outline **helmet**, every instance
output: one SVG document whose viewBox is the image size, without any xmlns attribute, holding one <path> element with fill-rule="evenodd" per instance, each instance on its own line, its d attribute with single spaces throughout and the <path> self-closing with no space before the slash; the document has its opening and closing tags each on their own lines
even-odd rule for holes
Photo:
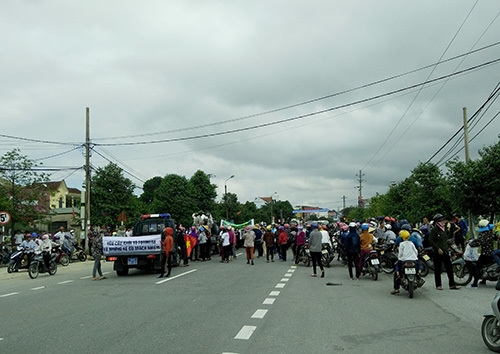
<svg viewBox="0 0 500 354">
<path fill-rule="evenodd" d="M 251 228 L 248 224 L 245 228 L 245 231 L 250 231 Z"/>
<path fill-rule="evenodd" d="M 55 235 L 54 238 L 54 239 L 59 240 L 60 238 L 60 236 L 59 235 Z"/>
<path fill-rule="evenodd" d="M 266 230 L 271 230 L 271 225 L 267 225 L 269 226 L 266 226 Z"/>
<path fill-rule="evenodd" d="M 318 227 L 318 223 L 314 221 L 314 223 L 313 221 L 311 225 L 313 228 L 317 228 Z"/>
<path fill-rule="evenodd" d="M 299 225 L 296 227 L 300 230 L 303 230 L 303 225 Z"/>
<path fill-rule="evenodd" d="M 368 223 L 364 223 L 361 225 L 361 229 L 364 230 L 368 230 L 370 226 Z"/>
<path fill-rule="evenodd" d="M 433 218 L 434 221 L 441 221 L 445 218 L 444 217 L 443 215 L 438 213 L 439 214 L 435 214 Z"/>
<path fill-rule="evenodd" d="M 74 234 L 74 230 L 70 230 L 70 234 Z"/>
<path fill-rule="evenodd" d="M 354 222 L 350 222 L 348 226 L 352 228 L 355 228 L 356 227 L 356 223 Z"/>
<path fill-rule="evenodd" d="M 287 223 L 285 223 L 284 226 L 285 228 L 289 228 L 291 226 Z"/>
<path fill-rule="evenodd" d="M 285 229 L 284 226 L 279 226 L 279 228 L 280 230 L 284 230 Z"/>
<path fill-rule="evenodd" d="M 326 225 L 322 225 L 322 229 L 325 230 L 327 230 L 327 226 Z"/>
<path fill-rule="evenodd" d="M 38 236 L 36 232 L 33 232 L 31 236 L 31 238 L 37 238 Z"/>
<path fill-rule="evenodd" d="M 410 231 L 411 229 L 411 225 L 407 223 L 406 223 L 402 225 L 401 226 L 401 230 L 403 230 Z"/>
<path fill-rule="evenodd" d="M 484 227 L 488 225 L 489 224 L 488 220 L 484 219 L 483 219 L 479 221 L 478 226 L 480 227 Z"/>
<path fill-rule="evenodd" d="M 385 224 L 385 228 L 389 230 L 393 229 L 391 228 L 393 227 L 389 224 Z"/>
<path fill-rule="evenodd" d="M 403 241 L 407 241 L 410 237 L 410 233 L 406 230 L 401 230 L 399 234 L 399 235 Z"/>
<path fill-rule="evenodd" d="M 44 240 L 48 238 L 48 236 L 49 235 L 45 234 L 42 236 L 42 240 Z"/>
</svg>

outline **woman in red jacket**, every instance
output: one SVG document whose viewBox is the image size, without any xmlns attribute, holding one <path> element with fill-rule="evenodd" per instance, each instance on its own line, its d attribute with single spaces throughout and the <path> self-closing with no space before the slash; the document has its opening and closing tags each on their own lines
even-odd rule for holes
<svg viewBox="0 0 500 354">
<path fill-rule="evenodd" d="M 280 230 L 278 240 L 278 244 L 280 248 L 281 252 L 282 261 L 286 262 L 286 256 L 288 244 L 288 237 L 285 230 L 284 226 L 280 226 L 279 229 Z"/>
</svg>

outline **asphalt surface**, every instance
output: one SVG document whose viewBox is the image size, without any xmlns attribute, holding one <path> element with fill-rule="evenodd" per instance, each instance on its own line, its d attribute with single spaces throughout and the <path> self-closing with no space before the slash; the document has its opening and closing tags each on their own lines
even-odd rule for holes
<svg viewBox="0 0 500 354">
<path fill-rule="evenodd" d="M 377 282 L 365 276 L 358 281 L 349 280 L 347 269 L 337 262 L 330 268 L 325 268 L 326 278 L 311 277 L 311 268 L 293 266 L 291 261 L 267 263 L 261 258 L 255 259 L 255 265 L 247 265 L 241 254 L 235 261 L 225 265 L 214 259 L 208 262 L 191 263 L 189 267 L 174 267 L 170 278 L 156 279 L 157 275 L 134 270 L 127 277 L 119 277 L 113 272 L 111 263 L 102 262 L 102 269 L 108 279 L 91 281 L 93 261 L 75 262 L 66 267 L 59 267 L 56 275 L 41 274 L 33 281 L 25 271 L 8 275 L 5 267 L 0 268 L 0 353 L 72 353 L 76 351 L 86 353 L 305 353 L 345 352 L 360 353 L 382 352 L 387 353 L 437 353 L 489 353 L 481 338 L 480 329 L 483 316 L 495 294 L 494 282 L 475 290 L 463 289 L 456 291 L 435 289 L 432 272 L 427 278 L 424 287 L 417 290 L 412 300 L 403 289 L 399 295 L 391 295 L 392 276 L 381 273 Z M 443 274 L 443 285 L 447 283 Z"/>
</svg>

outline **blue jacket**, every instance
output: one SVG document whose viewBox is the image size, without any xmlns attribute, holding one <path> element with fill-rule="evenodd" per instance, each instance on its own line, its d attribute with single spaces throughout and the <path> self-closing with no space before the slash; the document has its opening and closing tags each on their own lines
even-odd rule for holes
<svg viewBox="0 0 500 354">
<path fill-rule="evenodd" d="M 360 245 L 360 239 L 359 234 L 355 231 L 349 231 L 346 238 L 345 243 L 345 251 L 348 253 L 360 253 L 361 248 Z"/>
</svg>

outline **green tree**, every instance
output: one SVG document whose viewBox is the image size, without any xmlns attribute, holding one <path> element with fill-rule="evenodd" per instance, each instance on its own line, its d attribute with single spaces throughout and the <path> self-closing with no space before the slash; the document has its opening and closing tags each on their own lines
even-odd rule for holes
<svg viewBox="0 0 500 354">
<path fill-rule="evenodd" d="M 143 192 L 140 197 L 140 200 L 147 205 L 149 205 L 154 201 L 155 197 L 156 190 L 162 182 L 163 178 L 159 176 L 156 176 L 146 181 L 143 186 Z"/>
<path fill-rule="evenodd" d="M 98 169 L 92 179 L 90 184 L 91 192 L 91 201 L 90 214 L 91 224 L 96 225 L 100 225 L 113 226 L 117 225 L 117 219 L 121 212 L 125 211 L 128 219 L 135 219 L 138 215 L 138 210 L 136 209 L 138 205 L 137 198 L 133 193 L 135 187 L 131 180 L 123 176 L 123 171 L 120 167 L 113 163 L 109 163 L 106 167 Z"/>
<path fill-rule="evenodd" d="M 4 154 L 0 159 L 0 202 L 11 215 L 11 229 L 25 227 L 26 223 L 41 219 L 48 214 L 48 209 L 42 204 L 50 197 L 50 193 L 47 187 L 40 183 L 47 178 L 46 174 L 35 171 L 34 168 L 42 165 L 37 163 L 21 153 L 20 148 L 16 148 Z"/>
<path fill-rule="evenodd" d="M 205 174 L 203 171 L 199 170 L 190 178 L 189 182 L 190 188 L 193 192 L 192 198 L 195 200 L 197 210 L 193 210 L 193 212 L 198 211 L 208 212 L 212 213 L 215 206 L 215 199 L 217 195 L 216 188 L 218 187 L 214 184 L 211 184 L 210 179 L 210 175 Z"/>
<path fill-rule="evenodd" d="M 458 160 L 454 160 L 448 163 L 449 173 L 449 180 L 452 190 L 452 194 L 456 201 L 458 210 L 470 211 L 475 215 L 489 215 L 492 221 L 495 214 L 500 211 L 500 184 L 500 141 L 495 144 L 479 151 L 480 158 L 471 161 L 467 164 Z"/>
<path fill-rule="evenodd" d="M 194 192 L 188 180 L 183 176 L 172 174 L 168 174 L 163 179 L 161 183 L 155 191 L 155 197 L 151 207 L 153 213 L 170 213 L 177 222 L 185 226 L 190 226 L 192 223 L 192 215 L 196 208 L 195 200 L 193 197 Z"/>
</svg>

